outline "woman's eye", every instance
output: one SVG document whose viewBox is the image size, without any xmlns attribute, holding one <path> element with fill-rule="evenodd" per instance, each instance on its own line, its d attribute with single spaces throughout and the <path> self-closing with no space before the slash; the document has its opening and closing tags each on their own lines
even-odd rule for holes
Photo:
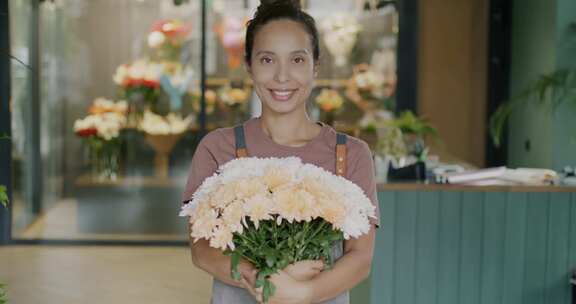
<svg viewBox="0 0 576 304">
<path fill-rule="evenodd" d="M 266 64 L 271 63 L 272 61 L 272 59 L 268 57 L 262 57 L 260 60 L 261 63 Z"/>
<path fill-rule="evenodd" d="M 303 63 L 305 61 L 304 58 L 300 57 L 297 57 L 293 59 L 294 63 Z"/>
</svg>

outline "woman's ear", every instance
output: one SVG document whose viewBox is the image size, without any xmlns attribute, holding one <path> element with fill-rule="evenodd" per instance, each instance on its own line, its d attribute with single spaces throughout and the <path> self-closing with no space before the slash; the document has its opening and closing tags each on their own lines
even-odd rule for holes
<svg viewBox="0 0 576 304">
<path fill-rule="evenodd" d="M 319 71 L 319 62 L 317 61 L 315 61 L 313 69 L 314 78 L 317 78 Z"/>
</svg>

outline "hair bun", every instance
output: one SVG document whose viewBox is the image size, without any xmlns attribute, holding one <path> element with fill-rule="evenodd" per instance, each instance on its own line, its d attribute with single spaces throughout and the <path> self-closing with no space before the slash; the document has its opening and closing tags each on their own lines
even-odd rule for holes
<svg viewBox="0 0 576 304">
<path fill-rule="evenodd" d="M 296 9 L 301 9 L 301 1 L 299 0 L 261 0 L 261 6 L 266 6 L 270 5 L 279 6 L 288 6 L 292 7 Z"/>
</svg>

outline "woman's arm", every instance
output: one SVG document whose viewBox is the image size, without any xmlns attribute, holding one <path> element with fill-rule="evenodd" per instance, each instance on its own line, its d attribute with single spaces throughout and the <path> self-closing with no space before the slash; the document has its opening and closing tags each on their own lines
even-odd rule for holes
<svg viewBox="0 0 576 304">
<path fill-rule="evenodd" d="M 375 236 L 375 228 L 372 224 L 372 227 L 368 233 L 356 239 L 352 239 L 345 241 L 344 248 L 344 255 L 334 264 L 333 268 L 322 272 L 318 276 L 307 282 L 307 287 L 311 292 L 311 303 L 316 303 L 325 301 L 353 288 L 369 276 L 372 262 Z"/>
</svg>

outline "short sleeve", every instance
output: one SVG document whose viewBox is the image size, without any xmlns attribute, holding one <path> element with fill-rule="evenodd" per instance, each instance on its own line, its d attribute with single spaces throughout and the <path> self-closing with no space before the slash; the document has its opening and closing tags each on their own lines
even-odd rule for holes
<svg viewBox="0 0 576 304">
<path fill-rule="evenodd" d="M 348 179 L 360 187 L 365 193 L 374 205 L 376 208 L 376 219 L 371 219 L 371 223 L 375 224 L 378 228 L 380 225 L 380 220 L 379 205 L 377 195 L 377 190 L 374 163 L 371 150 L 365 142 L 355 138 L 351 138 L 350 143 L 348 147 L 349 151 L 348 158 L 349 166 Z"/>
<path fill-rule="evenodd" d="M 206 178 L 211 176 L 218 170 L 218 163 L 215 157 L 214 152 L 218 138 L 218 134 L 217 131 L 213 131 L 205 136 L 198 145 L 195 152 L 190 166 L 186 186 L 182 198 L 183 201 L 190 200 L 193 194 Z"/>
</svg>

